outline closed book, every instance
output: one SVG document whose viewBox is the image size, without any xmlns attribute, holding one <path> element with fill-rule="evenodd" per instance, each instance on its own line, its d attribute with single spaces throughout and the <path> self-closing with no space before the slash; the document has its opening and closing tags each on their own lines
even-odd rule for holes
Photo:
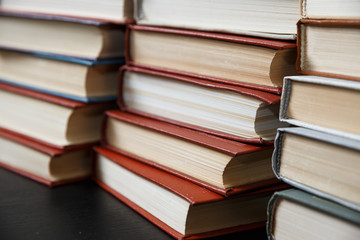
<svg viewBox="0 0 360 240">
<path fill-rule="evenodd" d="M 94 102 L 115 100 L 118 78 L 118 69 L 126 61 L 122 58 L 97 60 L 90 60 L 73 57 L 34 52 L 18 51 L 11 51 L 4 49 L 0 49 L 0 81 L 6 83 L 66 98 L 82 102 Z M 61 74 L 56 73 L 61 72 Z"/>
<path fill-rule="evenodd" d="M 94 165 L 94 179 L 100 186 L 172 236 L 178 239 L 195 239 L 208 237 L 246 230 L 263 226 L 266 215 L 266 208 L 267 202 L 272 193 L 277 187 L 262 189 L 258 191 L 231 198 L 226 198 L 207 189 L 183 179 L 161 170 L 112 152 L 102 148 L 95 147 L 97 154 Z"/>
<path fill-rule="evenodd" d="M 133 0 L 101 1 L 86 1 L 86 2 L 79 0 L 64 0 L 60 1 L 54 0 L 31 1 L 27 0 L 1 0 L 0 7 L 3 11 L 18 11 L 32 13 L 54 14 L 57 15 L 81 18 L 100 20 L 104 20 L 115 23 L 122 24 L 133 22 Z"/>
<path fill-rule="evenodd" d="M 328 19 L 324 20 L 310 19 L 301 19 L 298 23 L 298 49 L 297 70 L 299 74 L 314 75 L 360 81 L 360 71 L 357 64 L 360 62 L 360 49 L 358 45 L 360 41 L 360 19 Z"/>
<path fill-rule="evenodd" d="M 179 75 L 130 66 L 123 66 L 120 71 L 120 76 L 118 104 L 120 109 L 145 116 L 173 123 L 178 125 L 234 140 L 252 143 L 262 143 L 271 144 L 276 134 L 276 128 L 283 125 L 278 119 L 278 112 L 280 96 L 265 92 L 247 88 Z"/>
<path fill-rule="evenodd" d="M 91 149 L 94 144 L 88 144 L 74 145 L 67 149 L 59 149 L 45 144 L 33 138 L 0 127 L 0 166 L 34 180 L 49 186 L 55 186 L 89 178 L 91 173 Z"/>
<path fill-rule="evenodd" d="M 301 0 L 302 12 L 302 18 L 321 19 L 360 19 L 360 14 L 359 10 L 360 8 L 360 2 L 355 0 L 334 0 L 330 1 L 324 0 Z"/>
<path fill-rule="evenodd" d="M 135 19 L 138 24 L 145 25 L 151 25 L 211 31 L 218 32 L 222 32 L 268 38 L 292 40 L 296 39 L 296 23 L 300 16 L 300 3 L 296 0 L 287 1 L 286 4 L 281 0 L 274 0 L 270 3 L 259 0 L 222 0 L 215 1 L 199 0 L 195 2 L 190 0 L 174 0 L 170 2 L 163 0 L 135 0 Z"/>
<path fill-rule="evenodd" d="M 353 209 L 360 211 L 360 188 L 358 183 L 360 182 L 360 165 L 359 161 L 360 155 L 360 141 L 304 128 L 294 127 L 296 128 L 279 128 L 275 143 L 275 149 L 272 160 L 274 172 L 279 179 L 293 186 L 322 197 L 339 203 Z"/>
<path fill-rule="evenodd" d="M 305 239 L 347 239 L 355 240 L 360 238 L 360 213 L 341 205 L 314 195 L 295 189 L 290 189 L 275 193 L 269 202 L 268 211 L 267 231 L 269 240 L 275 239 L 279 240 L 288 239 L 300 240 Z"/>
<path fill-rule="evenodd" d="M 127 156 L 160 169 L 209 189 L 225 196 L 234 195 L 278 183 L 271 169 L 271 155 L 273 150 L 273 146 L 258 146 L 232 141 L 164 122 L 127 113 L 115 110 L 106 112 L 102 128 L 102 146 L 113 151 Z"/>
<path fill-rule="evenodd" d="M 355 139 L 360 139 L 360 129 L 358 123 L 360 116 L 360 110 L 359 106 L 360 100 L 360 82 L 356 81 L 349 81 L 341 79 L 329 78 L 314 76 L 290 76 L 284 78 L 284 84 L 279 116 L 280 120 L 295 125 L 313 129 L 333 134 Z"/>
<path fill-rule="evenodd" d="M 296 44 L 288 42 L 234 35 L 169 28 L 138 25 L 129 25 L 126 34 L 126 50 L 127 64 L 133 65 L 146 68 L 219 82 L 233 84 L 237 85 L 275 93 L 280 93 L 284 75 L 295 75 Z"/>
<path fill-rule="evenodd" d="M 0 47 L 15 50 L 33 51 L 88 59 L 117 58 L 124 56 L 125 26 L 113 24 L 105 21 L 84 19 L 46 14 L 34 14 L 18 12 L 12 12 L 0 11 Z"/>
<path fill-rule="evenodd" d="M 104 111 L 115 107 L 114 101 L 95 103 L 84 103 L 31 90 L 3 83 L 0 83 L 0 110 L 1 114 L 0 123 L 1 127 L 35 138 L 47 145 L 62 149 L 70 147 L 74 145 L 100 141 L 100 133 L 101 121 Z"/>
</svg>

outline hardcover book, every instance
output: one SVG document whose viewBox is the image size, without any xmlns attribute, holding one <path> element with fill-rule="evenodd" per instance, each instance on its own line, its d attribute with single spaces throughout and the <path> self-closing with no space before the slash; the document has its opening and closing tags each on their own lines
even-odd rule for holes
<svg viewBox="0 0 360 240">
<path fill-rule="evenodd" d="M 233 195 L 273 184 L 278 183 L 271 168 L 271 155 L 273 150 L 273 146 L 256 146 L 228 140 L 171 124 L 123 112 L 116 110 L 106 112 L 102 128 L 102 145 L 106 148 L 163 170 L 209 189 L 225 196 Z"/>
<path fill-rule="evenodd" d="M 294 189 L 290 189 L 284 191 L 276 192 L 269 202 L 268 213 L 267 230 L 269 239 L 283 240 L 288 239 L 298 240 L 309 239 L 340 239 L 355 240 L 360 238 L 360 213 L 351 209 L 308 193 Z"/>
<path fill-rule="evenodd" d="M 0 3 L 0 9 L 7 11 L 16 11 L 32 13 L 38 13 L 51 14 L 74 17 L 92 19 L 104 20 L 117 23 L 128 23 L 133 21 L 133 0 L 118 0 L 114 1 L 110 0 L 104 0 L 100 1 L 92 0 L 83 1 L 79 0 L 63 0 L 61 1 L 55 0 L 3 0 Z"/>
<path fill-rule="evenodd" d="M 269 38 L 292 40 L 296 38 L 296 23 L 300 17 L 300 4 L 298 0 L 290 0 L 285 2 L 282 0 L 274 0 L 270 2 L 262 0 L 221 0 L 216 1 L 198 0 L 196 2 L 189 0 L 174 0 L 170 2 L 165 0 L 135 0 L 135 19 L 138 24 L 145 25 L 163 26 L 177 28 L 182 28 L 211 31 L 250 35 L 260 37 L 258 36 Z"/>
<path fill-rule="evenodd" d="M 120 109 L 177 124 L 189 128 L 234 140 L 255 143 L 266 143 L 271 144 L 275 136 L 277 128 L 283 125 L 278 119 L 278 112 L 280 96 L 262 91 L 226 84 L 219 83 L 210 81 L 141 68 L 128 66 L 123 66 L 120 71 L 120 76 L 118 104 Z"/>
<path fill-rule="evenodd" d="M 97 147 L 95 149 L 98 153 L 95 160 L 94 169 L 94 180 L 103 188 L 172 236 L 178 239 L 194 239 L 203 238 L 260 227 L 265 224 L 267 203 L 272 193 L 277 188 L 269 188 L 231 198 L 226 198 L 200 186 L 161 170 L 123 156 L 110 152 L 105 149 Z"/>
<path fill-rule="evenodd" d="M 3 83 L 0 83 L 0 109 L 1 115 L 0 122 L 0 126 L 9 130 L 17 132 L 37 139 L 43 143 L 58 148 L 70 148 L 74 145 L 92 142 L 96 142 L 100 140 L 100 129 L 102 116 L 104 111 L 115 107 L 114 101 L 97 103 L 87 104 L 23 88 Z"/>
<path fill-rule="evenodd" d="M 280 93 L 282 84 L 283 77 L 287 75 L 295 75 L 296 44 L 292 43 L 272 40 L 214 33 L 138 25 L 130 25 L 127 30 L 126 37 L 126 52 L 127 64 L 193 77 L 219 82 L 232 84 L 276 93 Z"/>
<path fill-rule="evenodd" d="M 346 81 L 342 79 L 338 79 L 313 76 L 290 76 L 284 78 L 284 84 L 280 110 L 280 120 L 291 124 L 330 133 L 355 139 L 360 139 L 360 129 L 358 124 L 360 117 L 360 93 L 360 82 L 356 81 Z"/>
<path fill-rule="evenodd" d="M 11 51 L 4 49 L 0 49 L 0 81 L 26 88 L 82 102 L 94 102 L 116 100 L 118 76 L 118 68 L 126 61 L 122 58 L 116 59 L 106 59 L 98 61 L 84 59 L 72 57 L 66 57 L 59 55 L 30 52 Z"/>
<path fill-rule="evenodd" d="M 23 13 L 19 12 L 8 12 L 0 11 L 0 47 L 9 49 L 40 52 L 89 59 L 115 58 L 124 57 L 125 26 L 117 25 L 105 21 L 82 19 L 77 18 L 52 15 Z"/>
<path fill-rule="evenodd" d="M 0 127 L 0 166 L 34 180 L 49 186 L 55 186 L 81 180 L 90 177 L 91 171 L 91 157 L 90 155 L 92 144 L 74 145 L 69 149 L 65 150 L 51 147 L 40 142 L 33 138 L 5 129 Z"/>
<path fill-rule="evenodd" d="M 358 64 L 360 61 L 360 50 L 359 46 L 360 38 L 360 19 L 356 20 L 336 20 L 332 19 L 328 20 L 301 19 L 298 24 L 298 52 L 297 67 L 298 73 L 305 74 L 315 75 L 360 81 L 360 71 Z"/>
<path fill-rule="evenodd" d="M 272 160 L 274 172 L 279 179 L 293 186 L 322 197 L 339 203 L 353 209 L 360 211 L 360 188 L 358 183 L 360 182 L 360 141 L 303 128 L 279 128 L 275 143 L 275 149 Z"/>
</svg>

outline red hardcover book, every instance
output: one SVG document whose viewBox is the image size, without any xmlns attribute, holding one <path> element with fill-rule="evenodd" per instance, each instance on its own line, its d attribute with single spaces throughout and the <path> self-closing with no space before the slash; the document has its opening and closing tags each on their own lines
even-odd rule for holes
<svg viewBox="0 0 360 240">
<path fill-rule="evenodd" d="M 360 61 L 360 50 L 358 42 L 360 41 L 360 19 L 328 19 L 324 20 L 310 19 L 301 19 L 298 23 L 298 33 L 297 37 L 298 49 L 298 56 L 296 65 L 298 73 L 302 74 L 315 75 L 334 78 L 353 80 L 360 81 L 360 73 L 358 65 Z"/>
<path fill-rule="evenodd" d="M 273 191 L 283 187 L 273 187 L 230 198 L 226 198 L 207 189 L 183 179 L 161 170 L 112 152 L 102 148 L 96 147 L 97 156 L 94 165 L 94 180 L 103 188 L 172 236 L 178 239 L 196 239 L 209 237 L 246 230 L 263 226 L 265 224 L 267 203 Z"/>
<path fill-rule="evenodd" d="M 104 111 L 115 107 L 114 102 L 106 102 L 92 103 L 88 104 L 72 100 L 11 85 L 0 82 L 0 110 L 1 114 L 0 123 L 1 127 L 30 137 L 36 139 L 43 144 L 56 148 L 63 149 L 71 149 L 75 145 L 100 141 L 100 133 L 101 121 Z"/>
<path fill-rule="evenodd" d="M 179 75 L 130 66 L 123 66 L 120 70 L 120 75 L 118 103 L 120 109 L 145 116 L 172 123 L 189 128 L 237 141 L 262 144 L 272 144 L 276 133 L 277 128 L 283 125 L 278 119 L 280 96 L 266 92 L 247 88 Z"/>
<path fill-rule="evenodd" d="M 104 147 L 113 151 L 132 158 L 187 180 L 225 196 L 235 195 L 277 183 L 271 167 L 272 146 L 258 146 L 232 141 L 164 122 L 124 112 L 115 110 L 111 111 L 107 111 L 103 120 L 102 133 L 101 140 Z"/>
<path fill-rule="evenodd" d="M 39 182 L 49 186 L 55 186 L 85 179 L 89 177 L 91 172 L 91 149 L 94 144 L 73 145 L 70 149 L 65 150 L 56 148 L 46 145 L 35 139 L 0 127 L 0 166 Z"/>
<path fill-rule="evenodd" d="M 126 58 L 128 64 L 149 69 L 178 74 L 223 83 L 231 84 L 280 94 L 281 92 L 282 80 L 284 76 L 295 74 L 296 48 L 296 44 L 287 42 L 233 35 L 168 28 L 139 25 L 131 25 L 127 28 L 126 37 Z"/>
</svg>

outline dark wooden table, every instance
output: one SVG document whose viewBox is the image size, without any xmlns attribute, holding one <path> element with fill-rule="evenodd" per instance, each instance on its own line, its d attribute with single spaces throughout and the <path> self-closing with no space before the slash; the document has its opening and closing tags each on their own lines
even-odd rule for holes
<svg viewBox="0 0 360 240">
<path fill-rule="evenodd" d="M 96 184 L 89 180 L 58 187 L 50 188 L 16 174 L 0 168 L 0 240 L 21 240 L 44 239 L 54 240 L 59 239 L 63 240 L 72 239 L 102 239 L 106 240 L 119 239 L 137 239 L 141 240 L 154 239 L 174 239 L 168 235 L 118 200 L 97 186 Z M 259 229 L 241 233 L 212 238 L 213 240 L 228 239 L 249 239 L 253 240 L 262 239 L 266 239 L 265 229 Z"/>
</svg>

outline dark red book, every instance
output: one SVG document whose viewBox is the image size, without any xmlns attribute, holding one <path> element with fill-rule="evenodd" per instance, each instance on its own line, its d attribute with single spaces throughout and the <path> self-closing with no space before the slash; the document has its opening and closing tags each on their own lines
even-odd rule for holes
<svg viewBox="0 0 360 240">
<path fill-rule="evenodd" d="M 97 156 L 94 165 L 94 180 L 103 188 L 172 236 L 178 239 L 196 239 L 216 236 L 261 227 L 265 225 L 267 203 L 273 192 L 285 186 L 272 187 L 241 195 L 234 197 L 227 198 L 186 180 L 175 176 L 169 173 L 107 150 L 103 148 L 96 147 Z"/>
<path fill-rule="evenodd" d="M 158 27 L 142 25 L 129 25 L 126 34 L 126 52 L 127 64 L 159 71 L 203 79 L 206 80 L 229 84 L 280 94 L 284 75 L 295 75 L 296 48 L 296 44 L 288 42 L 226 34 L 170 28 Z"/>
<path fill-rule="evenodd" d="M 193 129 L 229 139 L 244 142 L 262 144 L 272 144 L 275 137 L 277 128 L 284 125 L 278 119 L 280 96 L 266 92 L 232 85 L 179 75 L 130 66 L 123 66 L 120 71 L 120 77 L 118 101 L 120 109 L 137 114 L 176 124 L 184 127 Z"/>
<path fill-rule="evenodd" d="M 106 112 L 103 122 L 101 140 L 104 147 L 110 150 L 132 158 L 187 180 L 225 196 L 234 195 L 278 183 L 271 167 L 272 146 L 256 146 L 225 139 L 164 122 L 116 110 Z"/>
</svg>

